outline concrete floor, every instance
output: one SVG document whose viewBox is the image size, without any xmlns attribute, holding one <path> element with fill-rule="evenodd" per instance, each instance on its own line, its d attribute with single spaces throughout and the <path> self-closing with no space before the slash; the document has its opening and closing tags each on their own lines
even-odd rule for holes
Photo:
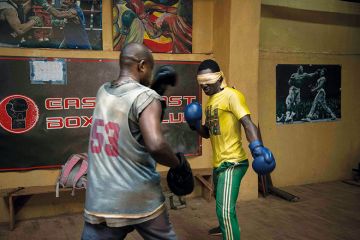
<svg viewBox="0 0 360 240">
<path fill-rule="evenodd" d="M 315 184 L 285 188 L 283 189 L 300 197 L 300 202 L 292 203 L 273 196 L 245 202 L 239 202 L 237 211 L 242 233 L 242 240 L 303 240 L 360 240 L 360 187 L 346 184 L 342 182 L 331 182 L 329 183 Z M 7 231 L 7 225 L 0 225 L 0 240 L 23 240 L 42 239 L 67 240 L 80 239 L 83 223 L 82 214 L 73 214 L 54 217 L 22 221 L 18 221 L 13 232 Z M 215 202 L 206 202 L 202 198 L 188 200 L 186 208 L 179 210 L 170 210 L 170 217 L 179 239 L 199 240 L 206 239 L 221 239 L 221 237 L 207 236 L 208 229 L 218 224 L 215 213 Z M 136 232 L 132 232 L 126 239 L 133 240 L 142 239 Z"/>
</svg>

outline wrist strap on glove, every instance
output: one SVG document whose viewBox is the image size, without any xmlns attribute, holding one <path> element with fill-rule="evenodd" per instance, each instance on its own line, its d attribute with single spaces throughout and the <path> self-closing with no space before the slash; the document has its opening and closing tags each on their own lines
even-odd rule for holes
<svg viewBox="0 0 360 240">
<path fill-rule="evenodd" d="M 249 148 L 251 151 L 252 153 L 254 149 L 258 147 L 263 146 L 262 142 L 259 140 L 255 140 L 253 141 L 249 144 Z"/>
</svg>

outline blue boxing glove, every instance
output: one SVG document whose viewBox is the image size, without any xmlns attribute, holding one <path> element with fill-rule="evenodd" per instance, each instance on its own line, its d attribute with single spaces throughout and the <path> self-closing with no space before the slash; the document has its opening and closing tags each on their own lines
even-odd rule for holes
<svg viewBox="0 0 360 240">
<path fill-rule="evenodd" d="M 257 140 L 250 142 L 249 146 L 251 153 L 254 159 L 252 165 L 253 168 L 255 172 L 261 175 L 263 175 L 271 173 L 274 169 L 276 165 L 274 157 L 272 153 L 268 148 L 264 147 L 261 141 Z"/>
<path fill-rule="evenodd" d="M 200 128 L 202 116 L 202 109 L 201 105 L 197 102 L 192 102 L 185 107 L 184 113 L 185 119 L 189 126 L 192 130 L 196 130 Z"/>
</svg>

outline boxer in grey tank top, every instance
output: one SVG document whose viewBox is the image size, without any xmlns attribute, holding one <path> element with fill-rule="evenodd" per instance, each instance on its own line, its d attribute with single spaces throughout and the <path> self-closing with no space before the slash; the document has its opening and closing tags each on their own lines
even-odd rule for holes
<svg viewBox="0 0 360 240">
<path fill-rule="evenodd" d="M 85 224 L 81 239 L 124 239 L 129 231 L 136 229 L 144 239 L 177 239 L 175 235 L 164 204 L 165 199 L 160 186 L 160 177 L 156 170 L 156 162 L 171 167 L 179 166 L 179 161 L 164 138 L 160 128 L 160 119 L 162 110 L 160 102 L 160 96 L 154 91 L 148 88 L 154 63 L 152 55 L 146 47 L 140 44 L 130 43 L 122 51 L 120 59 L 120 74 L 118 79 L 110 83 L 106 83 L 99 88 L 96 99 L 96 106 L 93 114 L 88 151 L 89 157 L 88 182 L 84 212 Z"/>
</svg>

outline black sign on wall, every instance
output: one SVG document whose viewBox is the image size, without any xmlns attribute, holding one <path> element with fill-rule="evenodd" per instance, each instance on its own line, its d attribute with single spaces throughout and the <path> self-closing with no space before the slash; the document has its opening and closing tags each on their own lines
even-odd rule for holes
<svg viewBox="0 0 360 240">
<path fill-rule="evenodd" d="M 104 83 L 115 79 L 119 72 L 118 61 L 111 59 L 68 59 L 34 58 L 0 57 L 0 71 L 2 72 L 0 94 L 0 171 L 25 170 L 60 167 L 72 153 L 87 152 L 92 113 L 95 106 L 95 98 L 98 88 Z M 173 66 L 178 73 L 179 79 L 177 86 L 169 89 L 163 97 L 168 105 L 162 125 L 166 138 L 175 151 L 181 151 L 189 155 L 201 155 L 201 139 L 192 131 L 188 127 L 184 119 L 183 110 L 186 105 L 193 101 L 201 101 L 201 90 L 196 81 L 198 62 L 162 61 L 156 61 L 155 70 L 160 66 L 165 64 Z"/>
</svg>

